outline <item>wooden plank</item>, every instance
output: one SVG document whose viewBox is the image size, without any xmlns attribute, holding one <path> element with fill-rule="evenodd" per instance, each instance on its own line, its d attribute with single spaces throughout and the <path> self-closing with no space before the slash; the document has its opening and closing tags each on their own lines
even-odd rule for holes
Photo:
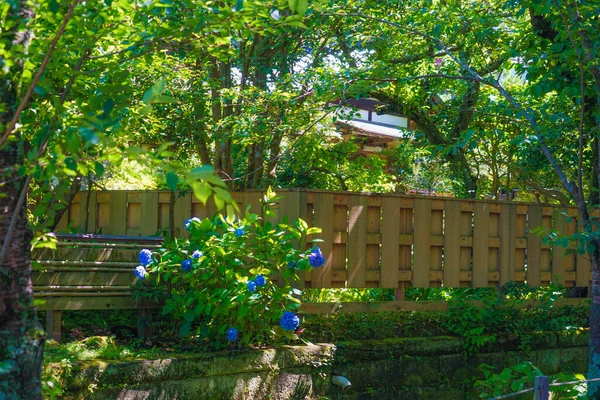
<svg viewBox="0 0 600 400">
<path fill-rule="evenodd" d="M 274 220 L 274 222 L 279 223 L 283 222 L 284 218 L 285 217 L 290 225 L 299 218 L 306 220 L 305 216 L 306 204 L 306 198 L 305 193 L 297 191 L 288 191 L 283 194 L 284 197 L 280 200 L 279 209 L 276 213 Z M 297 274 L 300 279 L 292 284 L 301 289 L 305 287 L 305 282 L 306 276 L 304 271 L 297 271 Z M 280 285 L 284 284 L 283 277 L 278 273 L 273 275 L 272 279 L 276 279 Z M 294 246 L 298 248 L 300 244 L 298 240 L 294 240 Z"/>
<path fill-rule="evenodd" d="M 242 210 L 245 214 L 247 208 L 250 206 L 249 212 L 257 215 L 262 217 L 262 207 L 261 203 L 262 193 L 260 192 L 243 192 Z"/>
<path fill-rule="evenodd" d="M 44 286 L 70 286 L 74 285 L 85 286 L 110 286 L 114 285 L 118 286 L 131 285 L 135 283 L 137 278 L 132 274 L 133 269 L 129 269 L 125 272 L 114 271 L 104 272 L 90 272 L 85 270 L 80 272 L 57 272 L 53 271 L 47 272 L 34 271 L 32 274 L 32 283 L 34 288 Z"/>
<path fill-rule="evenodd" d="M 589 287 L 591 278 L 591 265 L 590 261 L 589 254 L 586 253 L 582 255 L 577 253 L 576 262 L 576 277 L 575 286 L 580 287 Z M 588 295 L 590 292 L 588 289 Z"/>
<path fill-rule="evenodd" d="M 133 203 L 129 202 L 127 207 L 127 211 L 126 236 L 134 236 L 132 233 L 133 230 L 140 231 L 142 218 L 141 211 L 141 203 Z"/>
<path fill-rule="evenodd" d="M 327 288 L 331 287 L 331 274 L 333 267 L 333 245 L 332 241 L 333 231 L 333 194 L 329 193 L 315 193 L 314 212 L 314 224 L 322 229 L 321 237 L 325 240 L 320 245 L 323 254 L 325 259 L 325 264 L 320 268 L 313 270 L 312 279 L 312 287 L 319 288 Z"/>
<path fill-rule="evenodd" d="M 123 191 L 112 191 L 110 197 L 110 225 L 105 233 L 109 233 L 113 235 L 126 235 L 127 209 L 127 193 Z"/>
<path fill-rule="evenodd" d="M 336 244 L 334 241 L 333 248 L 333 258 L 332 273 L 331 277 L 332 281 L 332 287 L 339 287 L 343 288 L 346 287 L 347 254 L 347 244 Z M 334 194 L 333 226 L 333 230 L 347 232 L 348 228 L 348 210 L 346 205 L 335 205 L 335 196 Z M 344 279 L 336 279 L 336 272 L 344 272 Z"/>
<path fill-rule="evenodd" d="M 489 208 L 487 203 L 478 202 L 474 202 L 473 206 L 474 214 L 473 247 L 473 287 L 488 287 L 488 280 L 489 244 Z"/>
<path fill-rule="evenodd" d="M 185 221 L 191 217 L 191 193 L 188 193 L 183 196 L 177 198 L 175 205 L 174 212 L 174 237 L 187 237 L 187 232 L 184 226 Z"/>
<path fill-rule="evenodd" d="M 380 261 L 381 257 L 380 253 L 381 241 L 381 203 L 379 200 L 379 206 L 373 206 L 369 205 L 367 209 L 367 237 L 366 260 L 366 270 L 380 270 Z M 381 287 L 379 280 L 366 282 L 367 287 Z M 375 243 L 371 243 L 369 238 L 376 237 L 378 241 Z M 381 199 L 378 195 L 377 197 L 369 198 L 371 200 Z M 368 204 L 374 204 L 378 202 L 373 201 Z"/>
<path fill-rule="evenodd" d="M 63 342 L 62 341 L 62 311 L 54 309 L 49 309 L 46 313 L 46 328 L 47 336 L 52 339 L 59 343 Z"/>
<path fill-rule="evenodd" d="M 91 191 L 82 196 L 82 200 L 80 204 L 81 210 L 80 214 L 83 219 L 79 222 L 83 232 L 95 232 L 97 229 L 97 214 L 98 210 L 97 201 L 97 191 Z"/>
<path fill-rule="evenodd" d="M 566 262 L 565 253 L 567 248 L 555 244 L 552 248 L 552 281 L 559 284 L 564 285 L 565 283 L 565 266 Z M 567 217 L 563 214 L 567 211 L 564 208 L 556 209 L 553 220 L 554 225 L 554 229 L 558 234 L 559 238 L 567 235 Z"/>
<path fill-rule="evenodd" d="M 460 278 L 461 238 L 461 231 L 460 227 L 461 221 L 461 214 L 460 203 L 455 201 L 447 201 L 445 205 L 444 248 L 443 282 L 445 287 L 456 288 L 460 287 Z"/>
<path fill-rule="evenodd" d="M 516 223 L 515 228 L 517 239 L 516 241 L 517 245 L 517 249 L 515 252 L 515 281 L 522 282 L 526 279 L 517 279 L 517 276 L 521 276 L 521 271 L 525 277 L 525 262 L 526 256 L 527 234 L 527 216 L 526 214 L 527 208 L 525 205 L 525 214 L 521 213 L 520 210 L 523 207 L 519 205 L 516 208 Z"/>
<path fill-rule="evenodd" d="M 432 287 L 440 287 L 442 283 L 443 248 L 444 240 L 443 235 L 444 215 L 442 210 L 436 209 L 432 209 L 431 216 L 431 228 L 429 265 L 430 271 L 436 271 L 441 273 L 435 276 L 440 278 L 430 281 L 429 285 Z M 432 208 L 435 202 L 441 202 L 441 200 L 434 200 L 432 203 Z"/>
<path fill-rule="evenodd" d="M 400 222 L 400 214 L 401 210 L 395 198 L 385 197 L 382 200 L 382 227 L 381 231 L 382 235 L 381 256 L 381 277 L 380 284 L 382 288 L 398 288 L 399 252 Z"/>
<path fill-rule="evenodd" d="M 541 266 L 542 238 L 535 233 L 531 232 L 542 225 L 542 206 L 530 206 L 528 212 L 527 260 L 527 284 L 534 287 L 541 285 Z"/>
<path fill-rule="evenodd" d="M 158 192 L 148 192 L 141 196 L 141 214 L 143 217 L 141 225 L 141 235 L 152 235 L 157 234 L 159 227 L 159 211 Z"/>
<path fill-rule="evenodd" d="M 415 221 L 414 230 L 414 243 L 413 241 L 414 252 L 413 287 L 429 287 L 429 272 L 430 252 L 431 248 L 430 244 L 431 236 L 431 200 L 427 199 L 415 199 L 414 204 L 414 217 Z"/>
<path fill-rule="evenodd" d="M 472 286 L 472 249 L 473 225 L 472 202 L 468 202 L 460 201 L 461 209 L 461 220 L 460 224 L 461 238 L 461 249 L 460 266 L 461 272 L 466 271 L 470 273 L 468 281 L 461 279 L 460 286 L 463 287 L 468 287 Z M 463 242 L 462 238 L 470 238 L 470 243 L 468 244 Z M 465 204 L 469 204 L 467 208 Z M 468 208 L 468 212 L 464 209 Z"/>
<path fill-rule="evenodd" d="M 56 238 L 61 242 L 73 241 L 78 242 L 92 242 L 97 245 L 104 246 L 109 243 L 121 243 L 128 244 L 126 243 L 139 244 L 162 244 L 164 239 L 160 237 L 148 236 L 141 236 L 133 237 L 114 235 L 104 235 L 98 234 L 86 233 L 84 234 L 56 234 Z M 80 243 L 76 243 L 77 246 L 81 245 Z"/>
<path fill-rule="evenodd" d="M 354 195 L 349 197 L 348 240 L 348 274 L 347 287 L 356 288 L 363 288 L 366 282 L 366 251 L 367 243 L 366 239 L 367 235 L 367 214 L 368 210 L 367 197 L 360 195 Z"/>
<path fill-rule="evenodd" d="M 36 300 L 41 300 L 36 308 L 38 310 L 86 310 L 109 309 L 135 309 L 139 307 L 158 308 L 163 307 L 151 301 L 137 301 L 130 296 L 112 297 L 100 297 L 96 298 L 88 297 L 81 297 L 77 296 L 49 298 L 36 295 L 34 296 Z"/>
<path fill-rule="evenodd" d="M 512 204 L 503 204 L 501 212 L 501 226 L 500 259 L 500 286 L 514 280 L 516 249 L 516 232 L 515 228 L 516 222 L 516 207 Z"/>
</svg>

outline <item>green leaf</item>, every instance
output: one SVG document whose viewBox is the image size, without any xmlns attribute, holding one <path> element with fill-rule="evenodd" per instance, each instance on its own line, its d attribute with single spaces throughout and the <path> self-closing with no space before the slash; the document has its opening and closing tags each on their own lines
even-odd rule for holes
<svg viewBox="0 0 600 400">
<path fill-rule="evenodd" d="M 68 157 L 64 159 L 65 165 L 68 169 L 75 171 L 77 170 L 77 163 L 72 157 Z"/>
<path fill-rule="evenodd" d="M 179 180 L 176 174 L 171 171 L 167 173 L 166 177 L 166 181 L 167 187 L 171 189 L 172 191 L 176 191 L 177 189 L 177 184 Z"/>
<path fill-rule="evenodd" d="M 185 313 L 184 318 L 185 320 L 189 322 L 193 322 L 196 317 L 196 313 L 195 310 L 189 310 Z"/>
<path fill-rule="evenodd" d="M 142 99 L 143 103 L 148 104 L 149 104 L 157 99 L 160 94 L 164 91 L 165 87 L 165 79 L 161 78 L 149 89 L 145 92 Z"/>
<path fill-rule="evenodd" d="M 307 235 L 317 234 L 322 233 L 322 229 L 317 227 L 310 227 L 306 232 Z"/>
<path fill-rule="evenodd" d="M 177 303 L 167 303 L 162 309 L 162 315 L 165 315 L 173 312 L 177 306 Z"/>
<path fill-rule="evenodd" d="M 96 161 L 94 165 L 95 174 L 99 177 L 103 175 L 105 171 L 105 169 L 102 163 Z"/>
<path fill-rule="evenodd" d="M 50 0 L 49 4 L 48 5 L 49 10 L 53 13 L 57 13 L 59 10 L 59 4 L 57 0 Z"/>
<path fill-rule="evenodd" d="M 223 201 L 227 203 L 231 203 L 233 201 L 231 195 L 228 191 L 223 189 L 219 187 L 214 187 L 213 189 L 216 195 L 220 197 Z"/>
<path fill-rule="evenodd" d="M 114 107 L 115 103 L 113 99 L 112 98 L 108 98 L 103 104 L 103 117 L 108 117 L 108 116 Z"/>
<path fill-rule="evenodd" d="M 304 16 L 306 13 L 308 9 L 308 1 L 306 0 L 296 0 L 296 13 L 297 11 L 299 15 Z"/>
<path fill-rule="evenodd" d="M 186 321 L 180 326 L 179 331 L 179 335 L 182 336 L 186 336 L 190 331 L 191 327 L 191 323 L 190 321 Z"/>
<path fill-rule="evenodd" d="M 202 165 L 204 166 L 197 167 L 191 170 L 189 174 L 190 178 L 194 179 L 203 180 L 211 176 L 214 176 L 214 169 L 212 166 L 208 165 Z"/>
<path fill-rule="evenodd" d="M 206 206 L 207 201 L 210 196 L 212 193 L 212 187 L 206 182 L 193 182 L 192 187 L 194 194 L 199 201 L 205 206 Z"/>
<path fill-rule="evenodd" d="M 225 203 L 222 198 L 215 194 L 213 197 L 213 198 L 215 205 L 219 211 L 223 209 L 225 205 Z"/>
</svg>

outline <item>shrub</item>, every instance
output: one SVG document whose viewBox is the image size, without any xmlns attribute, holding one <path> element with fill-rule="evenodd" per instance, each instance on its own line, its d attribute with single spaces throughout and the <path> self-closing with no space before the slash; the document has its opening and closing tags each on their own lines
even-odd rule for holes
<svg viewBox="0 0 600 400">
<path fill-rule="evenodd" d="M 320 249 L 314 245 L 308 250 L 301 250 L 307 248 L 307 236 L 320 233 L 320 229 L 308 227 L 305 221 L 300 219 L 288 224 L 286 218 L 279 224 L 269 222 L 274 218 L 273 207 L 279 198 L 269 189 L 264 197 L 263 210 L 264 219 L 248 211 L 242 219 L 219 215 L 212 219 L 190 218 L 185 224 L 190 238 L 176 239 L 153 252 L 146 268 L 148 279 L 136 282 L 138 297 L 143 297 L 145 293 L 162 293 L 166 300 L 161 313 L 173 315 L 178 322 L 180 336 L 193 335 L 211 343 L 217 348 L 224 347 L 229 342 L 235 342 L 243 345 L 272 343 L 274 336 L 296 338 L 294 331 L 281 328 L 280 321 L 281 317 L 296 312 L 302 302 L 297 297 L 302 293 L 291 285 L 298 280 L 298 271 L 308 271 L 322 263 Z"/>
</svg>

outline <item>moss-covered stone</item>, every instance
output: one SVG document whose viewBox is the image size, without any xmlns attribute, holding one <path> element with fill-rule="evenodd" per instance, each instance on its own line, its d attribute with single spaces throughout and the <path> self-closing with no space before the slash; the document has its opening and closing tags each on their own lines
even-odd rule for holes
<svg viewBox="0 0 600 400">
<path fill-rule="evenodd" d="M 465 399 L 475 380 L 483 378 L 483 374 L 477 367 L 483 363 L 494 366 L 497 373 L 507 367 L 530 361 L 548 375 L 560 372 L 583 373 L 587 367 L 587 335 L 565 335 L 553 333 L 532 335 L 528 340 L 529 347 L 527 351 L 516 350 L 523 345 L 514 335 L 500 335 L 495 343 L 486 343 L 485 352 L 466 357 L 463 339 L 449 337 L 429 338 L 408 338 L 343 342 L 338 345 L 286 346 L 275 349 L 243 351 L 228 353 L 174 355 L 157 360 L 97 361 L 77 363 L 67 381 L 67 390 L 71 398 L 110 399 L 205 399 L 310 399 L 325 396 L 332 399 L 437 399 L 442 393 L 445 399 Z M 353 385 L 348 392 L 331 385 L 330 379 L 333 374 L 346 376 Z M 55 364 L 46 368 L 60 368 Z M 87 388 L 94 388 L 93 394 Z"/>
</svg>

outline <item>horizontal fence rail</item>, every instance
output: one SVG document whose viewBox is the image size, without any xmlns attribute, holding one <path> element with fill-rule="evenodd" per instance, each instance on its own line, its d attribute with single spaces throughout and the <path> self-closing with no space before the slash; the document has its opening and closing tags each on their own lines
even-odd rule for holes
<svg viewBox="0 0 600 400">
<path fill-rule="evenodd" d="M 326 265 L 303 275 L 305 287 L 324 288 L 395 288 L 401 291 L 407 287 L 498 287 L 510 281 L 527 283 L 532 286 L 546 285 L 551 281 L 570 287 L 589 287 L 591 276 L 589 259 L 574 252 L 566 255 L 564 247 L 544 245 L 541 237 L 530 231 L 541 226 L 567 236 L 577 232 L 577 212 L 575 208 L 542 205 L 397 195 L 387 195 L 309 190 L 279 190 L 278 194 L 284 196 L 279 205 L 278 217 L 303 218 L 309 225 L 322 228 L 323 232 L 317 236 L 324 240 L 321 247 L 326 259 Z M 87 226 L 87 232 L 128 236 L 170 234 L 170 192 L 150 191 L 90 191 L 77 195 L 59 225 L 59 229 L 75 228 L 80 231 Z M 185 236 L 184 221 L 191 216 L 213 217 L 217 210 L 211 200 L 205 208 L 192 194 L 185 194 L 176 200 L 172 210 L 174 237 Z M 242 211 L 250 205 L 251 212 L 260 214 L 261 191 L 232 192 Z"/>
</svg>

